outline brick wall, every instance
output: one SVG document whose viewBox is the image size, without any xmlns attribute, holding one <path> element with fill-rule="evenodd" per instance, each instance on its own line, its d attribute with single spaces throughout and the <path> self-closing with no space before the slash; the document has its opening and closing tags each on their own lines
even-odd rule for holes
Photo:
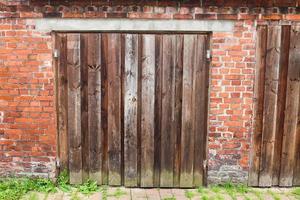
<svg viewBox="0 0 300 200">
<path fill-rule="evenodd" d="M 253 21 L 238 21 L 235 25 L 234 32 L 229 32 L 213 33 L 212 40 L 212 54 L 213 56 L 211 66 L 211 88 L 210 95 L 208 149 L 209 149 L 209 166 L 208 176 L 210 182 L 218 182 L 231 180 L 241 182 L 246 182 L 249 163 L 249 155 L 251 128 L 253 88 L 255 68 L 255 29 Z"/>
<path fill-rule="evenodd" d="M 53 6 L 43 5 L 35 5 L 14 7 L 10 6 L 3 6 L 0 10 L 0 37 L 0 167 L 0 174 L 32 174 L 52 177 L 55 173 L 56 141 L 56 134 L 54 95 L 54 70 L 52 64 L 52 39 L 50 33 L 42 33 L 35 30 L 34 23 L 29 18 L 54 17 L 77 18 L 102 18 L 106 17 L 117 18 L 180 19 L 192 19 L 196 20 L 207 19 L 213 20 L 218 19 L 230 19 L 235 20 L 234 32 L 222 32 L 212 33 L 211 45 L 212 53 L 210 84 L 208 151 L 208 182 L 215 182 L 231 180 L 238 182 L 246 182 L 248 174 L 252 127 L 252 108 L 255 67 L 255 25 L 257 21 L 274 20 L 299 20 L 300 16 L 296 8 L 288 8 L 286 13 L 282 14 L 280 9 L 276 8 L 265 9 L 261 8 L 250 9 L 246 8 L 189 7 L 127 6 L 89 6 L 85 7 L 73 5 L 72 6 L 62 5 Z"/>
<path fill-rule="evenodd" d="M 50 35 L 34 31 L 33 27 L 27 25 L 26 20 L 14 19 L 0 19 L 0 111 L 1 115 L 0 126 L 0 175 L 7 174 L 30 174 L 47 176 L 51 174 L 53 176 L 54 167 L 53 163 L 56 153 L 56 137 L 55 120 L 53 70 L 51 60 L 51 45 L 52 40 Z"/>
</svg>

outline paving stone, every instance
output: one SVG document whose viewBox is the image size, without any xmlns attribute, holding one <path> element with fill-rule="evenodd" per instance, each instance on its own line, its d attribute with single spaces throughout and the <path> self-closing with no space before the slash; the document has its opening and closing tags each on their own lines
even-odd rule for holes
<svg viewBox="0 0 300 200">
<path fill-rule="evenodd" d="M 265 193 L 267 194 L 264 194 L 262 195 L 264 200 L 274 200 L 273 196 L 269 194 Z"/>
<path fill-rule="evenodd" d="M 87 199 L 92 200 L 101 200 L 102 198 L 102 193 L 100 192 L 96 192 L 98 193 L 95 193 L 88 197 L 90 198 Z"/>
<path fill-rule="evenodd" d="M 245 194 L 244 195 L 243 199 L 245 200 L 249 199 L 253 200 L 257 200 L 258 199 L 256 195 L 250 192 L 249 192 Z"/>
<path fill-rule="evenodd" d="M 162 200 L 174 197 L 177 200 L 189 200 L 186 196 L 186 190 L 194 194 L 193 200 L 202 200 L 204 195 L 209 199 L 217 199 L 218 196 L 225 200 L 232 200 L 231 196 L 223 190 L 214 192 L 212 190 L 206 189 L 201 193 L 194 189 L 158 189 L 154 188 L 150 189 L 133 188 L 115 187 L 109 187 L 107 193 L 107 199 L 110 200 Z M 293 188 L 272 188 L 266 189 L 256 188 L 251 190 L 251 192 L 244 194 L 237 194 L 236 200 L 262 200 L 274 200 L 274 197 L 279 197 L 280 200 L 300 200 L 299 198 L 291 194 Z M 78 192 L 64 193 L 60 191 L 56 193 L 44 194 L 46 193 L 31 192 L 23 197 L 22 200 L 28 200 L 34 198 L 40 200 L 73 200 L 75 195 L 80 200 L 100 200 L 103 198 L 103 194 L 100 192 L 95 193 L 89 196 L 84 195 Z M 121 194 L 118 196 L 117 194 Z"/>
<path fill-rule="evenodd" d="M 193 197 L 190 199 L 195 200 L 201 199 L 200 196 L 200 195 L 197 189 L 188 189 L 186 190 L 182 190 L 183 195 L 184 199 L 188 200 L 188 199 L 187 195 L 189 194 L 185 194 L 188 192 L 191 193 Z M 182 195 L 179 196 L 182 197 Z"/>
<path fill-rule="evenodd" d="M 145 189 L 146 195 L 148 200 L 160 200 L 160 197 L 159 190 L 155 188 L 156 189 Z"/>
<path fill-rule="evenodd" d="M 146 191 L 143 189 L 138 188 L 134 188 L 132 189 L 131 190 L 131 196 L 132 200 L 136 200 L 147 199 Z"/>
<path fill-rule="evenodd" d="M 130 200 L 131 198 L 131 189 L 127 188 L 121 188 L 121 192 L 125 194 L 123 194 L 117 199 L 122 200 Z"/>
<path fill-rule="evenodd" d="M 49 194 L 49 197 L 48 195 L 47 200 L 64 200 L 64 193 L 60 191 L 56 193 L 53 193 Z"/>
<path fill-rule="evenodd" d="M 38 199 L 38 200 L 42 199 L 42 200 L 48 197 L 46 195 L 45 193 L 33 192 L 29 192 L 29 193 L 25 195 L 25 196 L 20 199 L 24 200 L 33 199 Z"/>
<path fill-rule="evenodd" d="M 293 189 L 294 188 L 287 188 L 279 187 L 277 188 L 280 192 L 285 193 L 291 193 Z"/>
<path fill-rule="evenodd" d="M 224 200 L 232 200 L 233 198 L 228 194 L 224 192 L 225 193 L 221 193 L 215 194 L 214 198 L 219 197 L 217 196 L 221 196 Z"/>
<path fill-rule="evenodd" d="M 64 196 L 63 200 L 71 200 L 76 199 L 80 200 L 78 199 L 83 200 L 88 200 L 91 195 L 89 196 L 82 194 L 79 192 L 73 191 L 75 192 L 69 193 L 65 193 Z"/>
<path fill-rule="evenodd" d="M 186 198 L 185 194 L 185 190 L 181 189 L 172 189 L 172 193 L 176 199 L 177 200 L 186 200 L 189 198 Z"/>
<path fill-rule="evenodd" d="M 278 194 L 278 195 L 280 199 L 281 200 L 290 200 L 289 195 L 287 194 Z"/>
<path fill-rule="evenodd" d="M 300 200 L 300 197 L 297 197 L 293 195 L 290 195 L 288 196 L 289 200 Z"/>
<path fill-rule="evenodd" d="M 164 199 L 173 197 L 172 189 L 159 189 L 160 198 L 163 200 Z"/>
</svg>

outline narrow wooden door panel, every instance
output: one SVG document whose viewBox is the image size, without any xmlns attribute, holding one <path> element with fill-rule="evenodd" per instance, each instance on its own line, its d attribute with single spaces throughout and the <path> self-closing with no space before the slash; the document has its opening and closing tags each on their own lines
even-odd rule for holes
<svg viewBox="0 0 300 200">
<path fill-rule="evenodd" d="M 81 81 L 80 82 L 81 110 L 81 129 L 82 151 L 82 178 L 84 182 L 88 180 L 89 178 L 89 166 L 90 160 L 89 141 L 88 110 L 88 68 L 87 64 L 88 56 L 88 34 L 81 34 L 80 37 L 80 58 L 81 62 L 80 69 L 80 77 Z"/>
<path fill-rule="evenodd" d="M 137 157 L 138 157 L 137 144 L 138 112 L 138 103 L 139 99 L 138 94 L 138 48 L 139 50 L 138 35 L 136 34 L 125 34 L 125 72 L 124 81 L 125 85 L 124 94 L 124 148 L 124 174 L 125 180 L 124 185 L 130 187 L 137 186 L 137 179 L 138 174 L 137 166 L 138 168 Z"/>
<path fill-rule="evenodd" d="M 88 131 L 89 149 L 88 147 L 90 153 L 89 158 L 89 179 L 92 180 L 97 181 L 98 184 L 102 184 L 101 168 L 102 164 L 102 151 L 101 147 L 102 141 L 102 135 L 101 128 L 102 124 L 101 115 L 101 104 L 102 100 L 101 95 L 101 42 L 101 34 L 87 34 L 87 57 L 88 79 Z"/>
<path fill-rule="evenodd" d="M 155 35 L 142 35 L 142 43 L 140 48 L 142 48 L 141 59 L 141 105 L 141 167 L 141 187 L 154 187 L 154 142 L 155 134 L 154 136 L 155 122 L 154 123 L 155 116 L 154 109 L 155 111 L 155 57 Z"/>
<path fill-rule="evenodd" d="M 260 166 L 261 152 L 262 130 L 263 125 L 264 97 L 265 73 L 265 66 L 266 62 L 265 62 L 267 43 L 267 26 L 259 26 L 257 29 L 256 55 L 256 69 L 255 78 L 254 89 L 253 124 L 253 133 L 251 153 L 251 160 L 252 162 L 250 166 L 249 173 L 249 185 L 254 186 L 258 186 L 259 182 L 259 174 Z"/>
<path fill-rule="evenodd" d="M 206 145 L 207 124 L 207 120 L 206 118 L 207 114 L 208 98 L 207 92 L 208 86 L 208 76 L 207 61 L 205 56 L 205 52 L 208 46 L 207 39 L 207 35 L 198 35 L 195 47 L 196 54 L 194 70 L 193 98 L 194 104 L 194 125 L 193 123 L 194 129 L 194 144 L 195 148 L 194 151 L 193 182 L 193 186 L 197 187 L 203 185 L 204 167 L 204 163 L 206 158 L 206 154 L 204 153 L 203 149 Z"/>
<path fill-rule="evenodd" d="M 101 149 L 103 153 L 102 158 L 102 173 L 101 171 L 102 179 L 102 183 L 107 185 L 108 183 L 108 91 L 108 59 L 108 34 L 101 34 L 101 100 L 102 98 L 101 105 L 101 129 L 103 141 L 102 139 L 102 145 Z"/>
<path fill-rule="evenodd" d="M 279 184 L 281 186 L 292 186 L 293 182 L 293 172 L 295 160 L 296 148 L 298 111 L 300 98 L 299 99 L 300 79 L 300 27 L 294 26 L 292 27 L 291 38 L 290 51 L 289 62 L 289 66 L 287 80 L 287 85 L 285 111 L 284 126 L 283 139 L 281 161 L 280 181 Z"/>
<path fill-rule="evenodd" d="M 110 185 L 121 185 L 121 113 L 121 76 L 121 34 L 108 34 L 108 43 L 107 48 L 108 53 L 107 64 L 107 78 L 108 86 L 107 90 L 108 100 L 108 108 L 107 121 L 108 125 L 107 129 L 108 133 L 108 166 L 109 174 L 108 176 Z"/>
<path fill-rule="evenodd" d="M 173 177 L 174 159 L 174 155 L 175 139 L 176 135 L 172 131 L 172 121 L 173 111 L 172 102 L 174 101 L 174 97 L 172 91 L 174 83 L 174 76 L 173 72 L 175 67 L 173 61 L 173 50 L 175 43 L 175 37 L 172 35 L 163 35 L 162 44 L 163 49 L 162 52 L 162 73 L 161 83 L 162 95 L 161 100 L 162 104 L 161 129 L 161 163 L 160 168 L 161 166 L 160 177 L 160 187 L 173 187 Z"/>
<path fill-rule="evenodd" d="M 172 90 L 173 90 L 173 96 L 174 100 L 172 103 L 173 110 L 172 123 L 172 132 L 175 136 L 174 159 L 174 187 L 179 187 L 180 185 L 180 179 L 181 145 L 181 130 L 182 108 L 182 89 L 183 85 L 182 81 L 183 77 L 183 46 L 184 36 L 182 35 L 176 35 L 175 38 L 175 44 L 172 53 L 174 56 L 173 60 L 174 64 L 174 78 L 173 82 L 174 82 Z"/>
<path fill-rule="evenodd" d="M 285 109 L 286 95 L 287 79 L 287 75 L 289 63 L 289 58 L 290 36 L 290 26 L 282 26 L 281 42 L 280 55 L 280 62 L 278 90 L 277 107 L 277 113 L 275 138 L 274 151 L 274 159 L 272 179 L 272 185 L 278 185 L 279 183 L 279 178 L 281 162 L 281 158 L 282 142 L 284 126 L 284 115 Z"/>
<path fill-rule="evenodd" d="M 154 147 L 154 154 L 155 158 L 154 163 L 154 186 L 159 188 L 160 184 L 160 170 L 161 156 L 160 152 L 161 148 L 161 127 L 162 105 L 162 100 L 161 102 L 162 96 L 162 60 L 163 52 L 162 54 L 163 49 L 162 42 L 162 35 L 156 35 L 155 38 L 155 79 L 156 77 L 155 84 L 155 119 L 154 124 L 155 122 Z"/>
<path fill-rule="evenodd" d="M 286 186 L 299 185 L 300 175 L 299 164 L 300 160 L 299 151 L 300 147 L 299 136 L 300 72 L 299 64 L 300 52 L 300 30 L 299 26 L 287 26 L 271 25 L 269 26 L 258 26 L 258 39 L 256 72 L 254 119 L 254 130 L 253 145 L 249 178 L 249 184 L 252 186 L 258 186 L 269 187 L 273 185 Z"/>
<path fill-rule="evenodd" d="M 70 34 L 57 34 L 56 45 L 60 50 L 60 58 L 56 60 L 58 81 L 58 116 L 60 147 L 59 155 L 62 159 L 63 163 L 70 171 L 70 182 L 77 184 L 89 179 L 94 180 L 99 184 L 122 185 L 130 187 L 192 187 L 202 185 L 204 174 L 204 166 L 206 143 L 208 87 L 208 64 L 205 56 L 208 45 L 208 35 L 192 34 L 162 34 L 118 33 L 94 33 Z"/>
<path fill-rule="evenodd" d="M 296 146 L 295 153 L 296 151 L 295 157 L 296 161 L 295 159 L 294 173 L 293 184 L 295 186 L 300 186 L 300 104 L 299 102 L 298 109 L 298 120 L 297 125 L 296 142 Z M 299 90 L 299 95 L 300 93 L 300 88 Z"/>
<path fill-rule="evenodd" d="M 58 136 L 59 147 L 60 169 L 62 171 L 68 169 L 69 162 L 68 137 L 68 128 L 67 130 L 68 119 L 67 115 L 68 113 L 68 109 L 67 105 L 68 99 L 68 86 L 67 79 L 68 81 L 67 68 L 67 34 L 59 34 L 55 40 L 56 45 L 60 50 L 60 55 L 59 59 L 55 61 L 57 66 L 57 84 L 56 88 L 57 92 L 57 105 L 58 109 L 57 116 L 59 133 Z"/>
<path fill-rule="evenodd" d="M 80 70 L 81 66 L 80 45 L 80 34 L 71 34 L 67 36 L 67 63 L 68 85 L 68 124 L 69 146 L 69 159 L 70 181 L 73 184 L 77 184 L 82 182 L 82 152 L 81 129 L 81 97 L 80 93 L 81 87 L 81 75 Z"/>
<path fill-rule="evenodd" d="M 194 146 L 194 135 L 195 131 L 194 126 L 194 116 L 195 112 L 194 107 L 194 98 L 193 94 L 194 84 L 194 72 L 196 67 L 195 63 L 197 55 L 195 54 L 196 48 L 197 39 L 197 35 L 185 35 L 184 38 L 183 68 L 183 88 L 182 111 L 182 120 L 181 143 L 181 164 L 180 187 L 191 187 L 193 184 L 193 168 Z M 186 162 L 186 160 L 190 160 L 192 162 Z"/>
<path fill-rule="evenodd" d="M 265 79 L 265 88 L 264 95 L 265 93 L 264 104 L 263 130 L 262 147 L 263 151 L 262 152 L 260 167 L 261 169 L 260 173 L 259 186 L 263 187 L 272 185 L 272 175 L 274 155 L 274 146 L 276 126 L 276 119 L 278 91 L 279 70 L 280 54 L 279 52 L 281 39 L 281 26 L 271 26 L 268 31 L 267 48 L 266 64 Z"/>
</svg>

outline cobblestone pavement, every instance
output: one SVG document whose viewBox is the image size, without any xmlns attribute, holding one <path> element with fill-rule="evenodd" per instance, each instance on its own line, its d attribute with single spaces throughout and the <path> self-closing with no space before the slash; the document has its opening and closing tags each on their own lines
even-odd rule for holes
<svg viewBox="0 0 300 200">
<path fill-rule="evenodd" d="M 79 193 L 75 191 L 70 193 L 59 192 L 52 194 L 30 193 L 22 199 L 27 200 L 98 200 L 102 199 L 113 200 L 167 200 L 190 200 L 188 199 L 197 200 L 300 200 L 300 197 L 292 194 L 292 189 L 284 188 L 260 189 L 251 189 L 251 191 L 244 194 L 233 193 L 223 190 L 205 189 L 201 191 L 194 189 L 155 189 L 125 188 L 116 188 L 112 187 L 103 192 L 98 192 L 88 196 Z"/>
</svg>

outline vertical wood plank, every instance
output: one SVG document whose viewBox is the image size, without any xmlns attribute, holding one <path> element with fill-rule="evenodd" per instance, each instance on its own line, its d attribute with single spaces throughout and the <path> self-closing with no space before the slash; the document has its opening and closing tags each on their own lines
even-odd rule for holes
<svg viewBox="0 0 300 200">
<path fill-rule="evenodd" d="M 172 92 L 173 82 L 173 78 L 174 63 L 172 62 L 173 58 L 172 52 L 174 36 L 170 35 L 163 35 L 163 53 L 162 76 L 162 100 L 161 133 L 161 160 L 160 183 L 160 187 L 172 187 L 173 185 L 174 156 L 175 136 L 172 132 L 172 122 L 173 112 L 172 107 L 173 97 Z"/>
<path fill-rule="evenodd" d="M 195 59 L 193 83 L 193 105 L 196 106 L 192 109 L 194 110 L 193 128 L 195 132 L 194 141 L 195 142 L 193 174 L 194 177 L 193 186 L 199 186 L 203 185 L 203 167 L 206 151 L 206 147 L 205 149 L 206 144 L 207 126 L 207 113 L 208 91 L 208 73 L 206 55 L 207 45 L 207 39 L 208 39 L 206 35 L 198 35 L 195 48 Z"/>
<path fill-rule="evenodd" d="M 292 186 L 293 180 L 293 171 L 295 160 L 296 141 L 297 125 L 299 102 L 300 73 L 300 27 L 296 26 L 292 26 L 290 47 L 289 64 L 287 83 L 285 116 L 284 121 L 283 144 L 282 143 L 281 167 L 279 185 L 282 186 Z"/>
<path fill-rule="evenodd" d="M 194 104 L 193 91 L 194 83 L 193 78 L 194 80 L 195 60 L 195 56 L 196 58 L 195 52 L 197 39 L 197 35 L 184 35 L 184 44 L 183 67 L 183 87 L 182 110 L 182 121 L 181 144 L 181 166 L 180 183 L 180 187 L 189 187 L 193 186 L 193 178 L 194 144 L 194 137 L 195 132 L 193 124 L 194 112 L 195 105 Z"/>
<path fill-rule="evenodd" d="M 182 94 L 183 60 L 183 35 L 181 34 L 179 35 L 175 35 L 174 43 L 174 47 L 172 50 L 174 66 L 173 73 L 174 78 L 173 81 L 173 86 L 172 90 L 174 100 L 172 105 L 174 114 L 172 118 L 172 132 L 175 136 L 174 157 L 174 187 L 179 187 L 180 183 L 180 170 L 181 142 L 181 126 L 182 104 Z"/>
<path fill-rule="evenodd" d="M 125 183 L 124 177 L 125 169 L 124 171 L 125 164 L 124 159 L 125 155 L 124 144 L 124 131 L 125 127 L 124 122 L 124 110 L 125 104 L 124 100 L 125 92 L 125 70 L 125 38 L 126 34 L 121 34 L 121 43 L 120 47 L 121 55 L 121 184 L 124 185 Z M 138 105 L 137 106 L 138 108 Z"/>
<path fill-rule="evenodd" d="M 102 34 L 101 35 L 101 101 L 101 129 L 102 143 L 101 141 L 102 147 L 101 149 L 102 153 L 102 164 L 101 168 L 102 168 L 101 172 L 102 178 L 102 184 L 108 184 L 108 76 L 108 53 L 109 55 L 108 46 L 108 33 L 104 33 Z"/>
<path fill-rule="evenodd" d="M 107 72 L 108 86 L 107 90 L 108 96 L 108 132 L 108 158 L 109 180 L 109 185 L 121 185 L 121 123 L 121 86 L 121 50 L 121 34 L 115 34 L 113 33 L 108 35 L 108 44 L 107 48 L 108 53 Z"/>
<path fill-rule="evenodd" d="M 139 47 L 137 34 L 125 34 L 125 67 L 124 103 L 124 165 L 124 170 L 125 186 L 132 187 L 137 185 L 137 137 L 137 129 L 138 119 L 137 115 L 138 89 L 138 51 Z"/>
<path fill-rule="evenodd" d="M 80 58 L 81 62 L 80 67 L 81 85 L 80 89 L 81 101 L 81 120 L 80 118 L 81 125 L 81 129 L 82 151 L 82 176 L 83 182 L 87 181 L 88 180 L 89 170 L 90 154 L 89 147 L 89 141 L 88 110 L 88 68 L 87 64 L 88 50 L 89 49 L 88 42 L 88 34 L 81 34 L 80 37 Z"/>
<path fill-rule="evenodd" d="M 253 111 L 254 109 L 253 118 L 253 132 L 252 141 L 251 156 L 250 160 L 251 160 L 249 172 L 249 178 L 248 182 L 250 186 L 258 186 L 259 182 L 260 159 L 261 155 L 262 130 L 263 122 L 264 98 L 265 72 L 267 40 L 267 26 L 258 26 L 257 31 L 256 54 L 256 71 L 255 75 L 254 94 L 254 104 Z"/>
<path fill-rule="evenodd" d="M 154 112 L 155 90 L 155 35 L 142 35 L 142 51 L 141 82 L 141 145 L 141 187 L 154 187 L 154 144 L 154 130 L 155 126 L 154 121 L 155 117 Z"/>
<path fill-rule="evenodd" d="M 155 35 L 155 100 L 154 104 L 155 110 L 155 120 L 154 118 L 155 127 L 154 140 L 155 138 L 154 149 L 154 158 L 155 156 L 154 165 L 154 184 L 155 188 L 160 186 L 160 182 L 161 150 L 161 127 L 162 105 L 162 72 L 163 58 L 162 60 L 163 52 L 162 54 L 163 46 L 162 39 L 163 41 L 162 35 Z"/>
<path fill-rule="evenodd" d="M 296 144 L 296 148 L 295 153 L 296 151 L 295 160 L 294 173 L 293 182 L 293 186 L 300 186 L 300 104 L 299 102 L 298 111 L 298 116 L 297 129 Z M 300 88 L 299 90 L 299 96 L 300 94 Z"/>
<path fill-rule="evenodd" d="M 261 158 L 260 169 L 259 186 L 266 187 L 272 185 L 272 174 L 274 158 L 274 146 L 276 127 L 277 100 L 278 96 L 279 65 L 280 61 L 280 54 L 281 32 L 281 26 L 275 25 L 269 27 L 268 31 L 267 48 L 266 62 L 265 83 L 265 87 L 264 110 L 263 125 L 262 146 L 262 153 Z"/>
<path fill-rule="evenodd" d="M 277 118 L 275 138 L 274 153 L 274 159 L 272 179 L 272 185 L 278 185 L 279 183 L 279 179 L 281 160 L 282 139 L 283 135 L 284 121 L 284 116 L 286 95 L 287 79 L 287 75 L 289 58 L 289 54 L 290 32 L 290 26 L 282 26 L 281 42 L 280 55 L 280 60 L 279 83 L 278 91 L 277 108 Z"/>
<path fill-rule="evenodd" d="M 89 150 L 89 179 L 95 181 L 99 184 L 102 184 L 101 168 L 102 162 L 102 152 L 101 148 L 102 136 L 101 127 L 102 123 L 101 116 L 101 58 L 101 34 L 87 34 L 87 57 L 88 79 L 88 128 Z"/>
<path fill-rule="evenodd" d="M 68 67 L 67 71 L 68 75 L 68 125 L 69 147 L 69 156 L 70 184 L 78 184 L 82 183 L 82 158 L 81 123 L 81 100 L 80 89 L 81 91 L 80 68 L 81 63 L 80 56 L 80 34 L 69 34 L 67 38 L 67 50 L 68 48 L 67 57 Z"/>
<path fill-rule="evenodd" d="M 57 117 L 58 121 L 58 136 L 59 148 L 60 170 L 68 169 L 69 165 L 68 142 L 68 132 L 67 128 L 68 118 L 67 116 L 68 112 L 67 98 L 68 94 L 67 93 L 68 89 L 67 78 L 67 36 L 64 34 L 57 34 L 55 39 L 56 43 L 56 49 L 58 49 L 60 53 L 59 57 L 57 61 L 57 94 L 58 98 L 57 101 L 58 113 Z"/>
</svg>

